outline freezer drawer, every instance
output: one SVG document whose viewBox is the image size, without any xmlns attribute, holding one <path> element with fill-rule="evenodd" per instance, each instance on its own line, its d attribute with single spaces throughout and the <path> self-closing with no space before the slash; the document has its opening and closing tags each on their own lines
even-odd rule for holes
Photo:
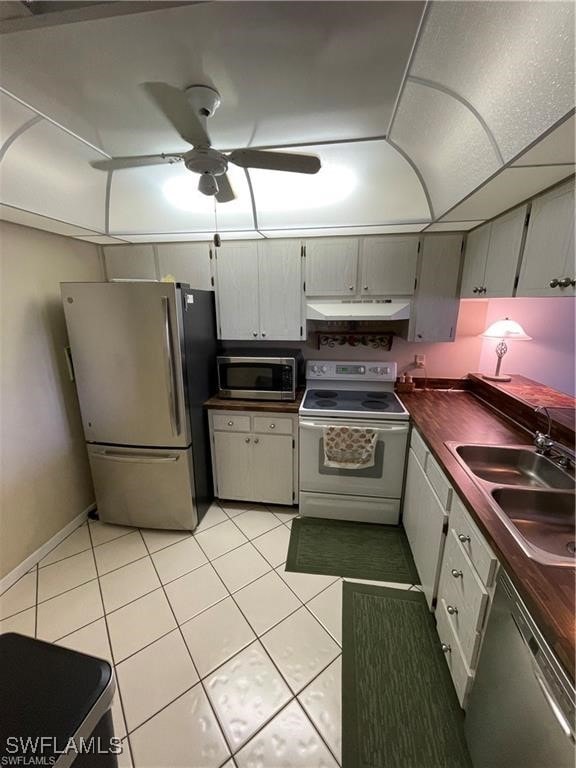
<svg viewBox="0 0 576 768">
<path fill-rule="evenodd" d="M 94 483 L 99 516 L 103 522 L 143 527 L 169 529 L 194 529 L 197 524 L 197 516 L 194 493 L 191 449 L 178 450 L 129 448 L 101 445 L 88 445 L 88 453 Z"/>
</svg>

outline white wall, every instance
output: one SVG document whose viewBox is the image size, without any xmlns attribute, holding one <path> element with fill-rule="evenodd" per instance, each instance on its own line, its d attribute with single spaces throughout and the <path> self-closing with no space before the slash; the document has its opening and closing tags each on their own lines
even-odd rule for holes
<svg viewBox="0 0 576 768">
<path fill-rule="evenodd" d="M 65 324 L 60 297 L 60 281 L 102 281 L 103 275 L 98 249 L 95 245 L 0 221 L 1 341 L 0 368 L 0 411 L 1 425 L 0 458 L 1 481 L 0 512 L 0 578 L 9 572 L 91 504 L 94 498 L 75 388 L 68 376 L 63 350 L 67 343 Z"/>
</svg>

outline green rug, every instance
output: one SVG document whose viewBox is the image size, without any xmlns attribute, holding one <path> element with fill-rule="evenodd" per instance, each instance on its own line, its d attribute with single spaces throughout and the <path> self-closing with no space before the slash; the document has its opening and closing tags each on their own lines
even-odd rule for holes
<svg viewBox="0 0 576 768">
<path fill-rule="evenodd" d="M 351 578 L 415 584 L 419 583 L 419 578 L 405 533 L 402 527 L 307 517 L 293 519 L 286 565 L 286 571 L 333 575 Z"/>
<path fill-rule="evenodd" d="M 343 586 L 343 659 L 342 682 L 343 701 L 342 768 L 472 768 L 464 736 L 463 716 L 440 645 L 433 618 L 422 593 L 418 592 L 345 582 Z"/>
</svg>

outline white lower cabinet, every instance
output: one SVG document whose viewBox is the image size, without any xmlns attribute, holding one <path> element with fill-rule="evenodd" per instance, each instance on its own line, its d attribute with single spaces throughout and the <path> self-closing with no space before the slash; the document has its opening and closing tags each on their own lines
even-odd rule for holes
<svg viewBox="0 0 576 768">
<path fill-rule="evenodd" d="M 498 562 L 494 554 L 418 432 L 413 428 L 411 439 L 403 508 L 403 522 L 428 605 L 435 611 L 439 641 L 452 677 L 460 704 L 464 709 L 474 681 L 474 674 L 493 595 Z"/>
<path fill-rule="evenodd" d="M 435 493 L 423 467 L 411 447 L 409 454 L 403 512 L 403 523 L 419 575 L 422 588 L 429 606 L 431 610 L 436 593 L 440 563 L 444 546 L 444 532 L 448 514 L 445 508 Z"/>
<path fill-rule="evenodd" d="M 210 411 L 210 427 L 215 497 L 224 499 L 288 505 L 295 503 L 297 483 L 297 425 L 294 417 L 284 414 L 265 414 L 258 413 Z"/>
</svg>

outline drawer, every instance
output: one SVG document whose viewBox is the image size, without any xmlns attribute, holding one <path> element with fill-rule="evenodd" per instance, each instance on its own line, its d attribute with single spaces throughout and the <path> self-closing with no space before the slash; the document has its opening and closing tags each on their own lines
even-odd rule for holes
<svg viewBox="0 0 576 768">
<path fill-rule="evenodd" d="M 467 665 L 470 669 L 475 669 L 482 636 L 480 632 L 475 632 L 470 630 L 467 621 L 466 614 L 458 608 L 458 612 L 453 612 L 456 607 L 446 594 L 440 594 L 436 609 L 437 614 L 444 610 L 446 614 L 445 618 L 450 624 L 459 641 L 460 646 L 462 653 Z"/>
<path fill-rule="evenodd" d="M 212 418 L 213 420 L 213 428 L 216 430 L 227 431 L 250 432 L 250 417 L 245 415 L 232 415 L 214 414 Z"/>
<path fill-rule="evenodd" d="M 442 471 L 434 457 L 430 454 L 427 459 L 426 472 L 431 484 L 434 489 L 444 508 L 448 511 L 450 510 L 453 491 L 451 485 Z"/>
<path fill-rule="evenodd" d="M 279 434 L 293 434 L 293 421 L 291 418 L 281 417 L 283 416 L 277 417 L 273 414 L 266 416 L 254 416 L 254 432 L 262 433 Z"/>
<path fill-rule="evenodd" d="M 452 506 L 451 526 L 455 533 L 461 548 L 474 566 L 482 582 L 487 586 L 492 586 L 497 569 L 498 562 L 495 556 L 472 520 L 461 500 L 454 494 Z"/>
<path fill-rule="evenodd" d="M 441 644 L 445 647 L 445 651 L 444 656 L 450 672 L 461 707 L 465 708 L 467 699 L 473 679 L 473 675 L 465 660 L 459 641 L 448 618 L 445 605 L 442 605 L 443 600 L 440 600 L 436 615 L 437 629 Z"/>
<path fill-rule="evenodd" d="M 411 437 L 410 447 L 414 452 L 423 469 L 426 470 L 426 464 L 427 456 L 429 452 L 427 447 L 417 430 L 413 428 L 412 430 Z"/>
<path fill-rule="evenodd" d="M 454 611 L 452 625 L 457 634 L 469 666 L 474 664 L 477 651 L 477 641 L 476 634 L 481 630 L 489 598 L 488 593 L 469 560 L 462 550 L 454 531 L 449 531 L 445 548 L 438 593 L 439 601 L 444 601 L 447 607 L 451 606 Z"/>
</svg>

